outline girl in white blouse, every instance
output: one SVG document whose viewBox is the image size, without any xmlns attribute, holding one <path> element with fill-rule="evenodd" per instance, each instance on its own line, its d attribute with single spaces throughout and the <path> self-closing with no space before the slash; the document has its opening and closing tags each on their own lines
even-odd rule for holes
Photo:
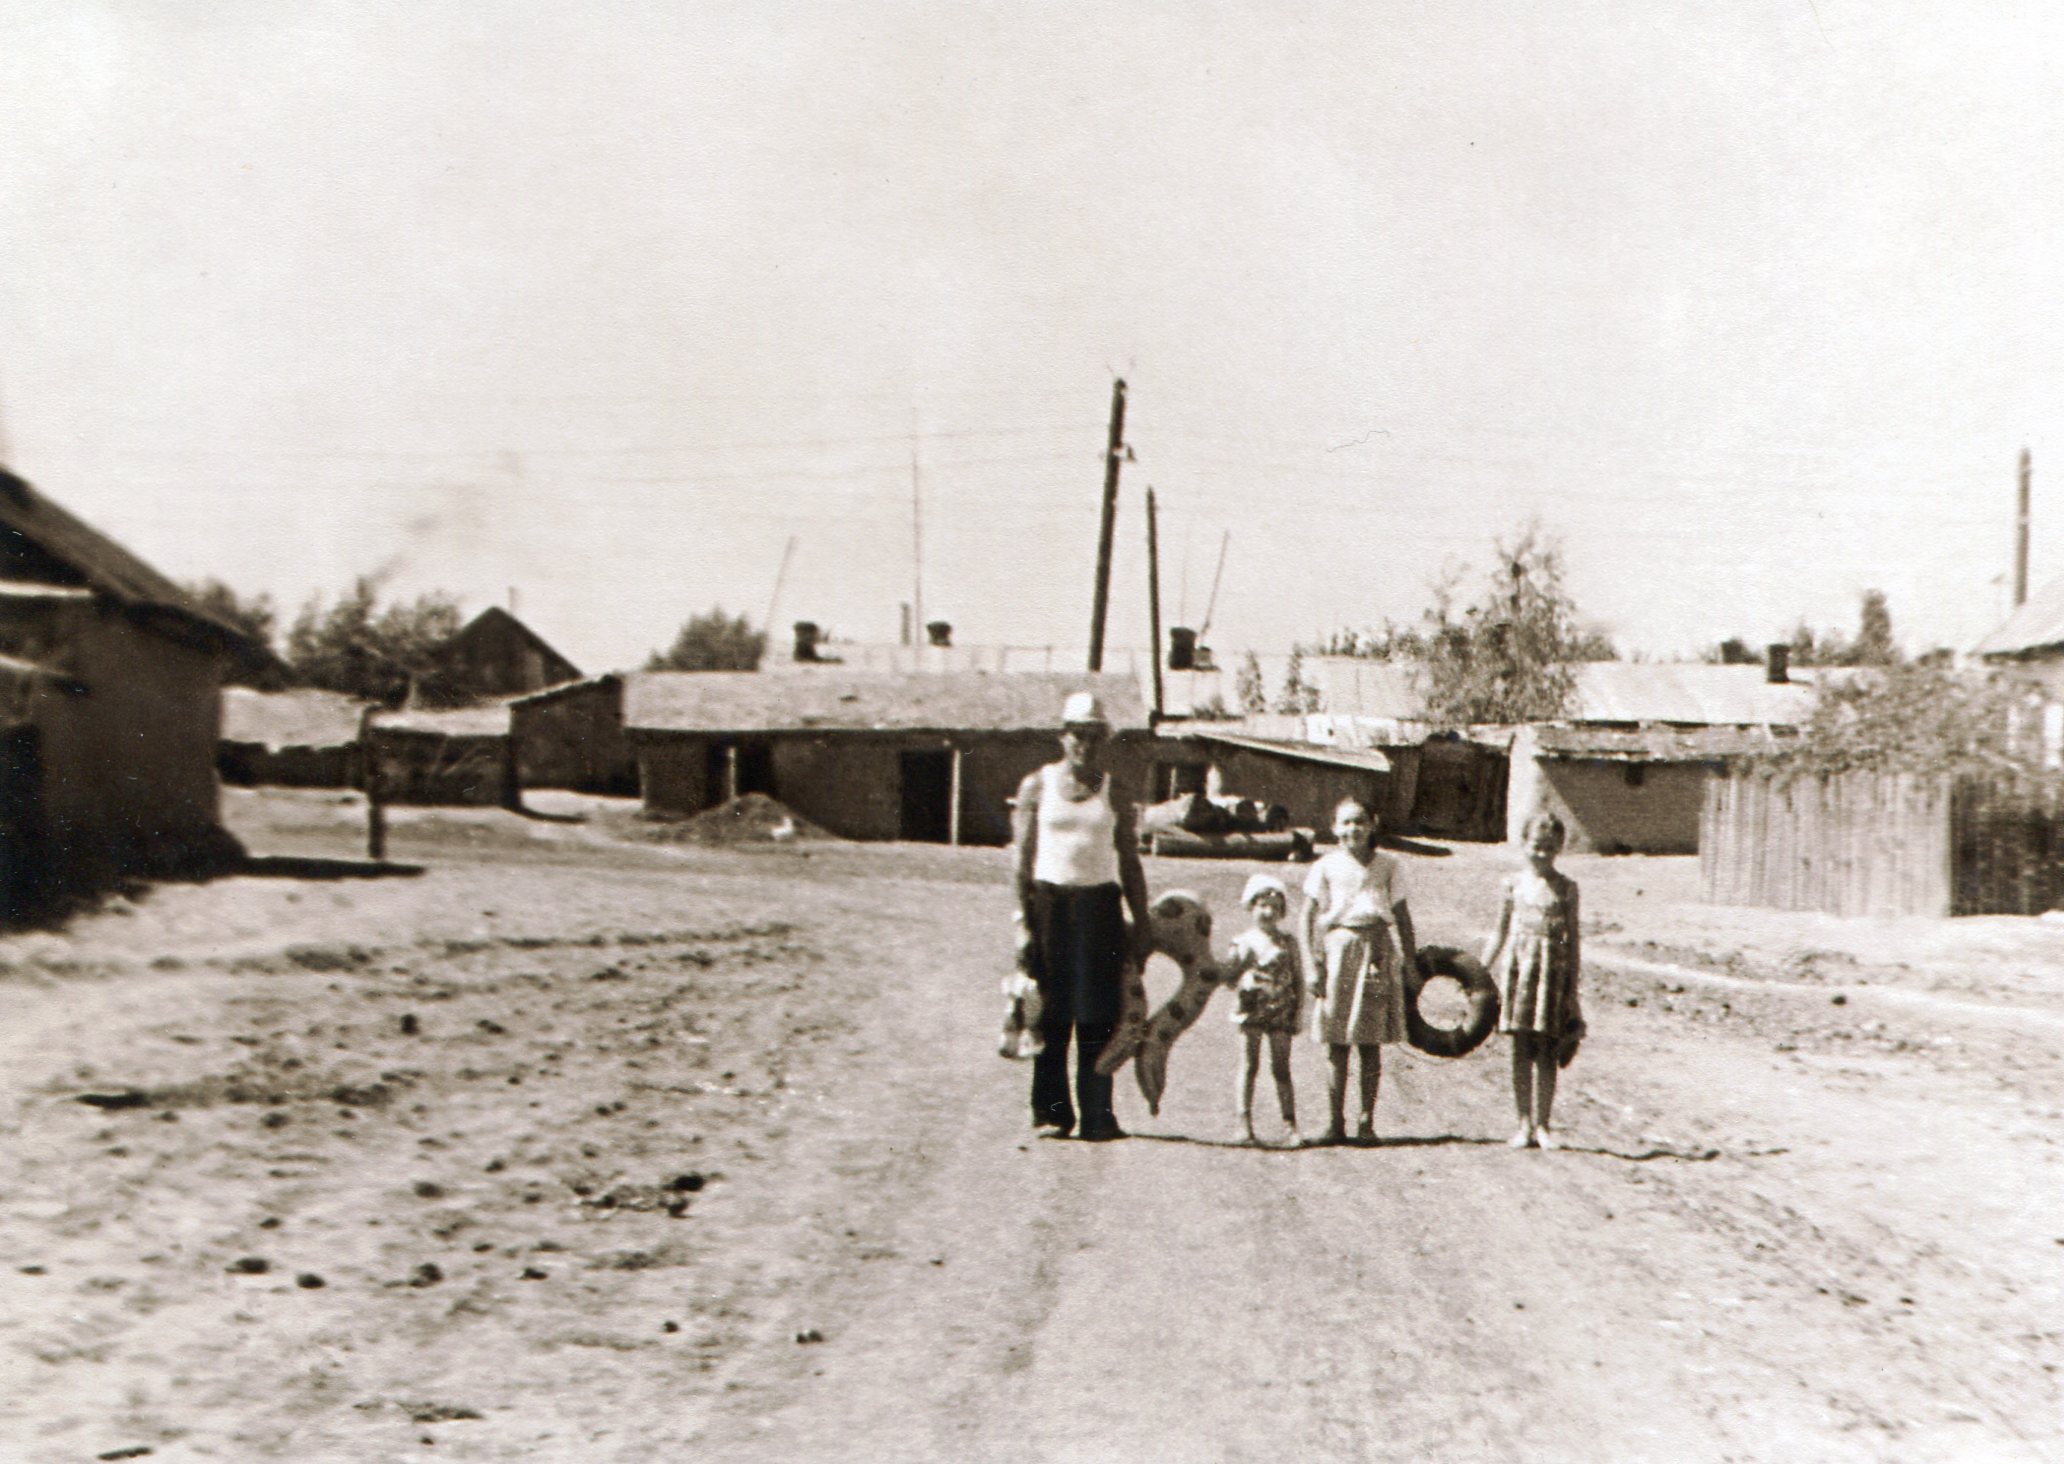
<svg viewBox="0 0 2064 1464">
<path fill-rule="evenodd" d="M 1340 846 L 1316 861 L 1305 885 L 1301 921 L 1307 978 L 1314 1003 L 1313 1038 L 1328 1045 L 1330 1122 L 1320 1143 L 1345 1142 L 1345 1089 L 1350 1050 L 1359 1054 L 1360 1102 L 1356 1143 L 1376 1143 L 1373 1116 L 1381 1078 L 1380 1045 L 1406 1040 L 1403 972 L 1417 963 L 1416 945 L 1400 861 L 1376 848 L 1379 823 L 1369 806 L 1351 797 L 1337 805 L 1333 830 Z"/>
</svg>

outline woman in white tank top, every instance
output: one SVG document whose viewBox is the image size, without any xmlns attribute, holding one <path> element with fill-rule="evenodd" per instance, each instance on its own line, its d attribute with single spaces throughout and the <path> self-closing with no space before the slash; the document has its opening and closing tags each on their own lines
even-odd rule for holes
<svg viewBox="0 0 2064 1464">
<path fill-rule="evenodd" d="M 1020 785 L 1014 813 L 1017 889 L 1021 911 L 1032 940 L 1032 969 L 1042 993 L 1044 1050 L 1033 1063 L 1033 1124 L 1065 1137 L 1079 1127 L 1084 1140 L 1123 1138 L 1112 1107 L 1113 1078 L 1095 1072 L 1095 1062 L 1116 1028 L 1126 963 L 1144 959 L 1149 935 L 1146 888 L 1136 845 L 1132 803 L 1115 793 L 1106 760 L 1110 728 L 1094 695 L 1084 692 L 1069 697 L 1063 710 L 1062 759 L 1028 775 Z M 1072 1103 L 1066 1060 L 1071 1035 L 1077 1051 Z"/>
</svg>

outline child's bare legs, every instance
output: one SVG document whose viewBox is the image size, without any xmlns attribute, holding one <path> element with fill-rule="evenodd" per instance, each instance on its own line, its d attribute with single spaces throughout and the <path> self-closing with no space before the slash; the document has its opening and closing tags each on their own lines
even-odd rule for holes
<svg viewBox="0 0 2064 1464">
<path fill-rule="evenodd" d="M 1538 1034 L 1533 1038 L 1534 1054 L 1533 1120 L 1536 1144 L 1544 1150 L 1558 1149 L 1560 1145 L 1551 1129 L 1551 1114 L 1557 1086 L 1558 1070 L 1555 1041 L 1545 1034 Z"/>
<path fill-rule="evenodd" d="M 1537 1143 L 1543 1150 L 1560 1148 L 1550 1126 L 1558 1074 L 1554 1042 L 1544 1033 L 1514 1033 L 1512 1064 L 1514 1100 L 1520 1126 L 1510 1142 L 1515 1148 Z"/>
<path fill-rule="evenodd" d="M 1279 1101 L 1280 1113 L 1293 1141 L 1298 1138 L 1290 1060 L 1292 1034 L 1285 1032 L 1271 1032 L 1269 1036 L 1271 1068 Z"/>
<path fill-rule="evenodd" d="M 1511 1147 L 1522 1148 L 1531 1146 L 1535 1138 L 1533 1111 L 1534 1036 L 1529 1033 L 1515 1031 L 1512 1035 L 1511 1067 L 1514 1103 L 1520 1125 L 1509 1141 Z"/>
<path fill-rule="evenodd" d="M 1238 1091 L 1238 1118 L 1241 1135 L 1250 1143 L 1256 1140 L 1252 1117 L 1252 1096 L 1258 1070 L 1262 1033 L 1255 1030 L 1245 1030 L 1243 1034 L 1245 1045 L 1245 1054 Z"/>
</svg>

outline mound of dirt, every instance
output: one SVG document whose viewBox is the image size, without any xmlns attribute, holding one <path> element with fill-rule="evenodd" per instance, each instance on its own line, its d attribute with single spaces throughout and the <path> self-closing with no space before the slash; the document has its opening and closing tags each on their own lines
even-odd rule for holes
<svg viewBox="0 0 2064 1464">
<path fill-rule="evenodd" d="M 757 792 L 748 793 L 687 818 L 655 817 L 647 813 L 639 818 L 639 836 L 657 841 L 720 845 L 796 841 L 827 841 L 837 837 L 791 811 L 777 799 Z"/>
</svg>

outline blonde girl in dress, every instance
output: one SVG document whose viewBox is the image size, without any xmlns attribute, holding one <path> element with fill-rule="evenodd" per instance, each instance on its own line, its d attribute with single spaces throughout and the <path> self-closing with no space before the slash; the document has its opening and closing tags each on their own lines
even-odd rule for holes
<svg viewBox="0 0 2064 1464">
<path fill-rule="evenodd" d="M 1302 964 L 1297 937 L 1283 924 L 1289 912 L 1289 894 L 1281 881 L 1266 873 L 1257 873 L 1248 880 L 1241 899 L 1253 919 L 1252 927 L 1235 938 L 1224 963 L 1227 977 L 1235 981 L 1236 1006 L 1232 1018 L 1245 1034 L 1245 1057 L 1237 1094 L 1239 1131 L 1247 1143 L 1257 1142 L 1252 1115 L 1252 1102 L 1262 1043 L 1266 1037 L 1281 1115 L 1292 1146 L 1299 1142 L 1289 1053 L 1299 1018 Z"/>
<path fill-rule="evenodd" d="M 1501 912 L 1485 951 L 1484 964 L 1498 984 L 1500 1002 L 1499 1031 L 1511 1034 L 1514 1101 L 1520 1124 L 1510 1141 L 1512 1147 L 1560 1148 L 1550 1124 L 1559 1067 L 1569 1062 L 1584 1031 L 1577 992 L 1580 964 L 1578 885 L 1554 867 L 1567 831 L 1555 814 L 1542 812 L 1530 819 L 1524 828 L 1525 867 L 1505 879 Z"/>
<path fill-rule="evenodd" d="M 1306 902 L 1300 915 L 1309 992 L 1314 999 L 1313 1038 L 1328 1045 L 1330 1121 L 1321 1143 L 1345 1142 L 1344 1104 L 1350 1048 L 1360 1055 L 1360 1101 L 1356 1143 L 1375 1144 L 1373 1116 L 1381 1078 L 1380 1044 L 1406 1040 L 1403 971 L 1417 965 L 1417 951 L 1400 862 L 1375 848 L 1380 825 L 1371 808 L 1351 797 L 1337 805 L 1333 830 L 1340 846 L 1316 861 L 1305 885 Z"/>
</svg>

